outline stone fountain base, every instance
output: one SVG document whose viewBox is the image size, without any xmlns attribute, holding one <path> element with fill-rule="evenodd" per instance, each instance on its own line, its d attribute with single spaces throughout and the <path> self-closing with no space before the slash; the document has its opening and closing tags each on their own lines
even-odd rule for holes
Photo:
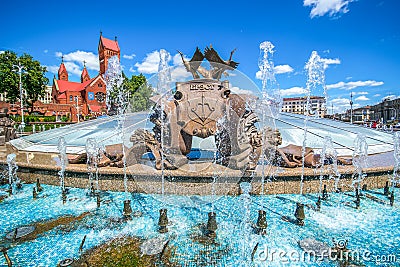
<svg viewBox="0 0 400 267">
<path fill-rule="evenodd" d="M 262 166 L 257 166 L 256 171 L 252 173 L 235 170 L 208 162 L 190 162 L 175 170 L 165 170 L 165 190 L 166 194 L 189 195 L 211 195 L 213 176 L 217 176 L 214 192 L 218 195 L 237 195 L 241 193 L 239 183 L 243 181 L 252 181 L 252 194 L 260 194 L 262 190 L 261 178 Z M 27 183 L 35 183 L 39 177 L 41 183 L 55 185 L 59 185 L 58 167 L 54 159 L 58 158 L 58 154 L 47 153 L 18 151 L 10 145 L 6 147 L 8 152 L 17 154 L 18 177 Z M 127 168 L 127 183 L 129 192 L 148 193 L 161 193 L 161 171 L 156 169 L 152 166 L 141 164 L 135 164 Z M 300 192 L 300 186 L 301 168 L 278 168 L 265 166 L 265 172 L 267 179 L 269 174 L 275 173 L 273 180 L 264 185 L 264 192 L 268 194 L 291 194 Z M 384 187 L 387 180 L 392 175 L 394 162 L 393 153 L 389 152 L 368 156 L 370 168 L 363 169 L 367 175 L 363 182 L 370 189 Z M 99 169 L 99 190 L 124 191 L 123 174 L 123 169 L 114 167 L 104 167 Z M 67 167 L 66 171 L 65 186 L 70 187 L 86 188 L 88 184 L 88 173 L 86 164 L 74 164 Z M 304 178 L 303 193 L 315 193 L 320 191 L 320 172 L 307 167 L 304 171 Z M 337 167 L 341 175 L 340 182 L 338 186 L 344 191 L 353 189 L 352 182 L 352 176 L 355 168 L 351 165 Z M 335 182 L 324 175 L 323 179 L 328 191 L 333 191 Z M 6 170 L 7 166 L 5 158 L 0 158 L 0 165 Z"/>
<path fill-rule="evenodd" d="M 167 194 L 188 195 L 209 195 L 212 191 L 212 173 L 207 172 L 207 168 L 206 163 L 191 164 L 191 170 L 202 170 L 188 173 L 182 172 L 182 170 L 172 171 L 165 171 L 166 182 L 165 183 L 165 191 Z M 127 183 L 129 192 L 146 193 L 161 193 L 161 171 L 158 171 L 148 166 L 138 164 L 131 167 L 128 173 L 128 179 Z M 215 184 L 215 193 L 218 195 L 237 195 L 241 193 L 239 183 L 243 181 L 252 181 L 252 194 L 260 194 L 262 186 L 260 176 L 258 172 L 253 176 L 249 173 L 242 173 L 239 171 L 227 169 L 218 179 Z M 27 183 L 35 183 L 39 177 L 41 183 L 55 185 L 59 185 L 59 179 L 58 175 L 59 167 L 46 165 L 18 163 L 19 167 L 18 172 L 18 177 Z M 300 182 L 301 169 L 284 169 L 284 172 L 278 174 L 272 182 L 269 182 L 264 185 L 264 192 L 268 194 L 291 194 L 300 192 Z M 123 169 L 107 167 L 100 170 L 99 186 L 100 190 L 124 191 Z M 65 187 L 73 187 L 86 188 L 88 185 L 88 177 L 86 165 L 75 165 L 67 168 L 65 182 Z M 363 180 L 363 185 L 366 184 L 368 189 L 384 187 L 388 177 L 392 172 L 391 167 L 375 167 L 366 169 L 367 177 Z M 304 193 L 314 193 L 319 192 L 320 182 L 319 177 L 319 173 L 315 173 L 311 168 L 305 171 L 303 190 Z M 343 166 L 339 168 L 342 176 L 338 187 L 345 191 L 353 189 L 351 176 L 354 170 L 352 166 Z M 324 177 L 323 183 L 327 185 L 328 192 L 333 190 L 335 182 Z M 0 164 L 6 166 L 6 162 L 0 162 Z M 200 172 L 202 176 L 198 176 Z"/>
</svg>

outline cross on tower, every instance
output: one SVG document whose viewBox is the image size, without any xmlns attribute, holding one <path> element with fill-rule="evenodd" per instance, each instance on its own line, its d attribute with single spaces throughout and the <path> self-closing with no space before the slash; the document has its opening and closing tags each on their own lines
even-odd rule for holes
<svg viewBox="0 0 400 267">
<path fill-rule="evenodd" d="M 83 60 L 84 68 L 86 67 L 86 62 L 87 61 Z"/>
<path fill-rule="evenodd" d="M 64 61 L 64 56 L 63 55 L 61 56 L 62 60 L 62 64 L 64 62 L 63 59 Z"/>
</svg>

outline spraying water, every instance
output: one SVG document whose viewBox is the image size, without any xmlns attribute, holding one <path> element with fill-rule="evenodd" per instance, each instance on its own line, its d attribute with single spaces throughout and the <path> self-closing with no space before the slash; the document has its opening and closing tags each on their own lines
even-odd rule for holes
<svg viewBox="0 0 400 267">
<path fill-rule="evenodd" d="M 280 112 L 282 104 L 282 100 L 279 88 L 275 76 L 274 64 L 273 60 L 274 46 L 271 42 L 265 41 L 260 44 L 260 54 L 258 64 L 261 73 L 262 87 L 262 98 L 263 102 L 268 104 L 269 111 L 266 115 L 272 116 L 273 118 L 277 118 Z"/>
<path fill-rule="evenodd" d="M 267 123 L 271 125 L 275 128 L 275 119 L 278 118 L 282 105 L 282 101 L 278 84 L 275 77 L 274 64 L 272 58 L 274 51 L 274 46 L 271 42 L 265 41 L 260 44 L 260 54 L 258 64 L 260 70 L 262 82 L 262 96 L 257 108 L 255 110 L 261 111 L 260 117 L 264 127 Z M 271 164 L 270 160 L 267 158 L 265 150 L 266 138 L 266 129 L 262 129 L 262 145 L 260 158 L 262 163 L 261 168 L 261 194 L 264 194 L 264 187 L 266 174 L 265 173 L 265 164 Z M 269 174 L 273 177 L 273 172 Z"/>
<path fill-rule="evenodd" d="M 307 63 L 306 64 L 305 68 L 307 72 L 306 93 L 306 104 L 304 112 L 305 112 L 303 139 L 302 152 L 302 169 L 300 187 L 300 194 L 304 193 L 303 192 L 303 185 L 304 175 L 305 159 L 307 139 L 307 123 L 309 119 L 309 116 L 315 115 L 318 116 L 318 113 L 312 111 L 311 102 L 310 104 L 311 91 L 313 91 L 313 95 L 317 89 L 319 84 L 323 89 L 325 99 L 327 99 L 326 87 L 325 82 L 325 66 L 324 62 L 320 57 L 316 51 L 313 51 Z"/>
<path fill-rule="evenodd" d="M 66 143 L 64 137 L 59 137 L 58 141 L 58 145 L 57 147 L 59 152 L 59 156 L 61 169 L 58 173 L 60 178 L 60 184 L 61 192 L 64 193 L 65 191 L 65 171 L 68 161 L 67 155 L 66 152 Z"/>
<path fill-rule="evenodd" d="M 12 193 L 15 186 L 19 181 L 19 180 L 16 173 L 17 173 L 18 165 L 17 167 L 16 160 L 16 154 L 12 153 L 13 154 L 8 154 L 7 157 L 8 172 L 9 184 L 11 192 Z"/>
<path fill-rule="evenodd" d="M 394 188 L 394 187 L 400 183 L 400 132 L 396 132 L 393 136 L 394 146 L 394 160 L 395 158 L 394 169 L 392 179 L 392 193 Z"/>
<path fill-rule="evenodd" d="M 165 123 L 164 119 L 165 115 L 165 103 L 164 99 L 169 91 L 171 79 L 170 69 L 168 65 L 169 53 L 165 50 L 161 48 L 160 53 L 160 60 L 158 70 L 158 77 L 157 92 L 161 95 L 160 102 L 160 119 L 161 127 L 160 131 L 161 153 L 161 175 L 162 185 L 161 192 L 164 197 L 165 191 L 165 175 L 164 171 L 165 151 L 165 146 L 164 142 L 165 134 Z"/>
<path fill-rule="evenodd" d="M 123 125 L 125 121 L 127 105 L 128 105 L 128 94 L 124 91 L 123 84 L 122 68 L 119 61 L 118 56 L 114 56 L 109 59 L 108 64 L 107 70 L 105 74 L 106 86 L 106 102 L 108 114 L 117 116 L 117 122 L 116 131 L 118 136 L 121 141 L 122 147 L 123 159 L 124 187 L 126 194 L 128 191 L 127 181 L 125 147 L 123 140 Z"/>
<path fill-rule="evenodd" d="M 251 255 L 250 238 L 252 230 L 250 219 L 250 209 L 251 197 L 250 199 L 251 184 L 247 182 L 243 182 L 239 184 L 242 192 L 240 199 L 243 204 L 243 214 L 242 221 L 240 225 L 241 232 L 242 236 L 241 249 L 241 261 L 239 266 L 250 266 L 251 261 L 250 253 Z"/>
<path fill-rule="evenodd" d="M 335 181 L 335 188 L 334 186 L 335 191 L 337 190 L 340 179 L 340 174 L 338 170 L 337 157 L 337 152 L 333 145 L 333 143 L 331 137 L 327 136 L 324 138 L 323 147 L 321 153 L 321 157 L 320 162 L 321 160 L 320 177 L 320 185 L 319 189 L 320 195 L 322 192 L 322 185 L 323 177 L 324 173 L 328 173 L 326 174 L 329 175 L 329 179 L 334 179 Z"/>
<path fill-rule="evenodd" d="M 88 138 L 86 142 L 86 147 L 85 145 L 87 157 L 87 166 L 89 177 L 89 190 L 91 190 L 94 194 L 93 179 L 94 181 L 93 177 L 95 174 L 96 186 L 96 190 L 100 189 L 99 188 L 98 177 L 98 167 L 99 155 L 100 155 L 99 151 L 99 147 L 96 140 L 93 138 Z"/>
<path fill-rule="evenodd" d="M 353 159 L 353 165 L 355 168 L 353 175 L 353 181 L 352 186 L 353 184 L 354 188 L 360 190 L 360 187 L 361 183 L 365 177 L 367 175 L 363 173 L 363 168 L 367 167 L 368 146 L 365 135 L 358 133 L 356 138 L 354 142 L 354 149 L 352 157 Z"/>
</svg>

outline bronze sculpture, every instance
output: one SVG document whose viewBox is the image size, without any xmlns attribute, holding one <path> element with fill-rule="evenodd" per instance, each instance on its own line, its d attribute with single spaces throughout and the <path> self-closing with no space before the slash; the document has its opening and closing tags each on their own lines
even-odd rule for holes
<svg viewBox="0 0 400 267">
<path fill-rule="evenodd" d="M 232 50 L 228 60 L 223 60 L 218 54 L 214 48 L 210 46 L 205 48 L 204 53 L 197 47 L 191 59 L 187 61 L 182 52 L 178 51 L 186 70 L 192 74 L 193 80 L 186 82 L 177 82 L 175 91 L 172 99 L 164 99 L 159 95 L 150 98 L 155 104 L 150 120 L 154 125 L 152 131 L 144 129 L 138 129 L 131 134 L 130 141 L 134 146 L 124 148 L 122 144 L 106 146 L 101 156 L 98 166 L 106 166 L 123 167 L 123 151 L 125 150 L 126 166 L 138 164 L 144 153 L 151 152 L 155 159 L 155 169 L 161 169 L 163 164 L 165 169 L 176 169 L 189 162 L 187 156 L 192 148 L 193 137 L 203 138 L 214 137 L 218 153 L 218 163 L 233 169 L 252 170 L 256 168 L 260 155 L 264 154 L 269 164 L 291 168 L 302 166 L 303 156 L 305 167 L 314 167 L 321 164 L 319 155 L 314 153 L 314 149 L 306 147 L 304 153 L 302 147 L 291 144 L 284 147 L 278 147 L 283 143 L 279 130 L 266 127 L 259 129 L 257 125 L 259 118 L 247 102 L 256 100 L 256 96 L 245 94 L 235 94 L 231 92 L 229 81 L 219 81 L 226 71 L 236 69 L 239 64 L 231 59 L 236 49 Z M 210 64 L 211 68 L 207 70 L 201 64 L 205 58 Z M 352 164 L 349 160 L 337 158 L 341 164 Z M 84 158 L 70 160 L 78 162 L 84 160 Z M 162 127 L 164 140 L 161 140 L 161 131 Z M 163 111 L 160 107 L 163 102 Z"/>
</svg>

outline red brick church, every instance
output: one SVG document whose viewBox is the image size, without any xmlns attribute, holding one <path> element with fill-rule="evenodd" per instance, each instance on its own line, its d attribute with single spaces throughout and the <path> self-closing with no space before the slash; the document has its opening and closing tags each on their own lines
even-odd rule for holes
<svg viewBox="0 0 400 267">
<path fill-rule="evenodd" d="M 58 72 L 58 77 L 53 79 L 52 94 L 53 103 L 51 108 L 56 115 L 69 115 L 72 121 L 77 121 L 78 118 L 77 113 L 78 110 L 80 117 L 88 115 L 94 116 L 98 116 L 106 113 L 106 84 L 103 76 L 107 69 L 109 58 L 115 55 L 117 55 L 120 60 L 120 49 L 117 40 L 111 40 L 104 37 L 100 33 L 100 38 L 98 46 L 98 50 L 100 69 L 99 74 L 93 78 L 90 77 L 85 65 L 81 74 L 81 81 L 77 82 L 69 81 L 68 76 L 69 76 L 63 61 L 61 63 Z"/>
</svg>

